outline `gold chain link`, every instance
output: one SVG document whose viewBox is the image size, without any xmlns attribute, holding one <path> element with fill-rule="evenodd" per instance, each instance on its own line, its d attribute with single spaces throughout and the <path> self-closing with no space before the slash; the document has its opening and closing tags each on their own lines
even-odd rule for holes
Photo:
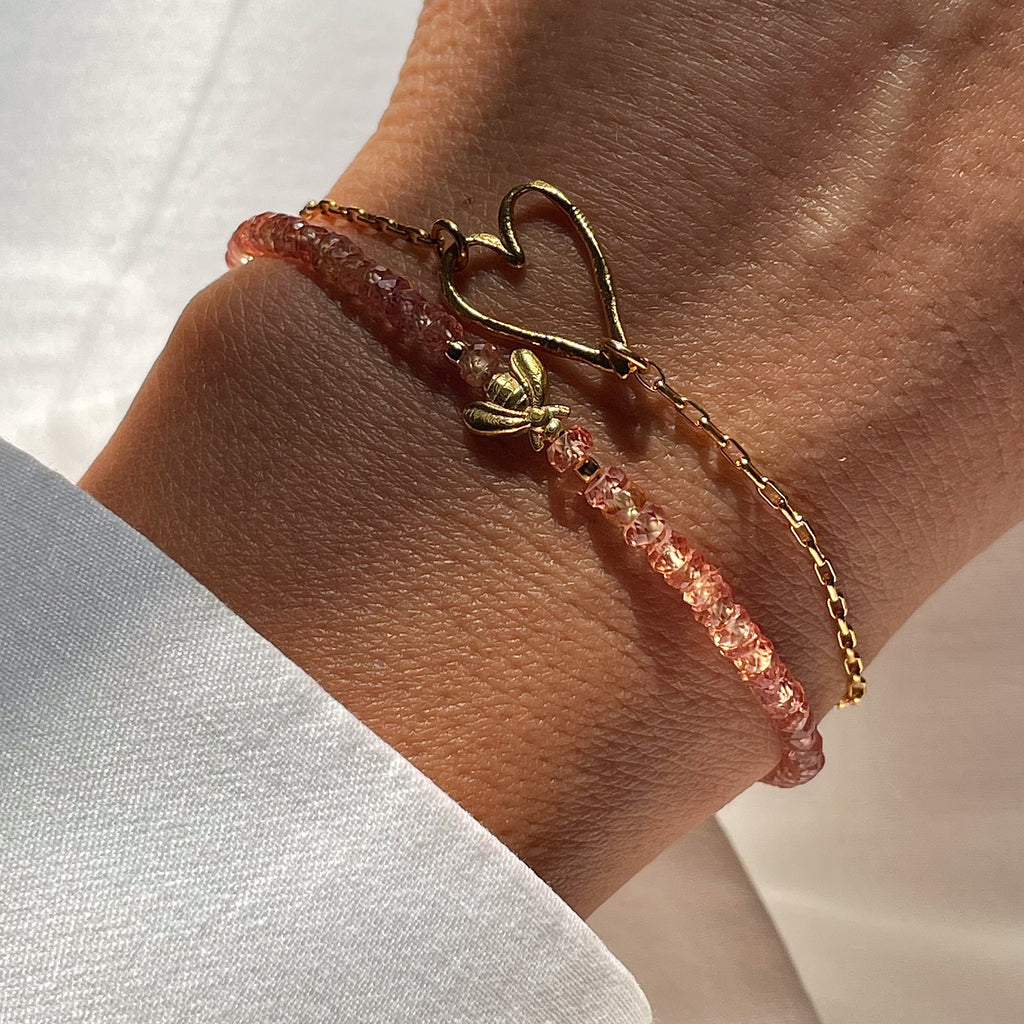
<svg viewBox="0 0 1024 1024">
<path fill-rule="evenodd" d="M 442 239 L 418 227 L 407 225 L 385 216 L 371 213 L 359 207 L 341 205 L 328 198 L 317 201 L 310 201 L 302 209 L 300 216 L 305 217 L 318 213 L 322 215 L 341 217 L 352 223 L 363 224 L 383 233 L 396 236 L 416 244 L 424 245 L 440 250 L 443 244 Z"/>
<path fill-rule="evenodd" d="M 702 406 L 681 394 L 669 384 L 665 373 L 659 365 L 636 352 L 626 349 L 628 360 L 639 383 L 646 389 L 665 398 L 681 418 L 710 437 L 728 462 L 751 482 L 763 500 L 783 517 L 797 543 L 808 552 L 813 564 L 816 577 L 826 593 L 827 610 L 836 627 L 836 637 L 843 659 L 848 688 L 836 707 L 843 708 L 859 703 L 865 695 L 864 663 L 857 651 L 856 635 L 849 622 L 847 601 L 837 586 L 838 581 L 833 565 L 821 550 L 814 530 L 802 514 L 795 509 L 780 486 L 757 469 L 743 445 L 718 428 Z M 302 217 L 317 214 L 339 217 L 412 242 L 433 248 L 440 254 L 445 246 L 439 231 L 430 232 L 357 207 L 340 205 L 329 199 L 308 202 L 301 212 Z"/>
</svg>

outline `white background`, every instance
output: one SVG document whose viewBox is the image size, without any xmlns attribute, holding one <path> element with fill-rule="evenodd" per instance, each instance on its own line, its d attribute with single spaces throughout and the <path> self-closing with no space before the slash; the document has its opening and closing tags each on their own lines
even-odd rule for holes
<svg viewBox="0 0 1024 1024">
<path fill-rule="evenodd" d="M 0 317 L 0 434 L 75 479 L 115 426 L 189 296 L 222 271 L 224 243 L 239 220 L 263 209 L 293 210 L 324 191 L 373 128 L 386 103 L 419 9 L 416 2 L 187 2 L 100 4 L 8 1 L 0 11 L 4 90 L 0 103 Z M 823 1021 L 830 1024 L 862 1022 L 1019 1024 L 1024 1018 L 1024 761 L 1022 731 L 1024 528 L 1007 535 L 932 598 L 869 667 L 870 697 L 859 709 L 830 716 L 824 727 L 830 767 L 815 783 L 788 793 L 757 786 L 719 815 L 787 944 Z M 694 861 L 676 851 L 613 901 L 597 922 L 651 992 L 683 992 L 700 986 L 684 973 L 683 943 L 725 960 L 741 955 L 710 933 L 717 916 L 694 909 Z M 663 1021 L 683 1020 L 684 993 L 675 1005 L 654 999 Z M 772 1020 L 808 1020 L 798 996 Z M 639 911 L 653 884 L 660 894 L 655 906 Z M 638 914 L 649 923 L 622 930 Z M 758 1019 L 755 988 L 748 1019 Z"/>
</svg>

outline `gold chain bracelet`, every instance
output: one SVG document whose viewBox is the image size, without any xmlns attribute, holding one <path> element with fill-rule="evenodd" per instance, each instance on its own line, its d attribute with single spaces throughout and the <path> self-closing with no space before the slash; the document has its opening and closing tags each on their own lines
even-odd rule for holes
<svg viewBox="0 0 1024 1024">
<path fill-rule="evenodd" d="M 413 243 L 433 248 L 438 254 L 441 292 L 450 306 L 462 316 L 491 330 L 530 345 L 590 364 L 625 379 L 632 376 L 649 392 L 662 396 L 682 419 L 712 439 L 725 459 L 751 483 L 763 500 L 783 517 L 797 543 L 809 553 L 817 579 L 826 592 L 827 611 L 834 622 L 847 683 L 846 691 L 836 706 L 842 708 L 860 703 L 865 694 L 864 663 L 857 650 L 857 637 L 850 623 L 847 602 L 839 588 L 835 568 L 825 555 L 809 522 L 793 505 L 781 487 L 756 467 L 744 446 L 717 427 L 704 407 L 673 388 L 659 364 L 628 346 L 619 317 L 610 270 L 586 216 L 562 191 L 547 183 L 536 180 L 514 186 L 502 199 L 498 213 L 499 234 L 479 233 L 466 236 L 451 219 L 437 219 L 429 231 L 357 207 L 340 205 L 328 199 L 307 203 L 300 216 L 339 217 Z M 482 246 L 499 254 L 516 268 L 527 262 L 512 225 L 514 205 L 519 196 L 528 191 L 539 192 L 565 211 L 586 249 L 601 301 L 609 336 L 597 346 L 547 333 L 535 331 L 494 319 L 471 305 L 453 283 L 453 274 L 467 266 L 471 246 Z"/>
</svg>

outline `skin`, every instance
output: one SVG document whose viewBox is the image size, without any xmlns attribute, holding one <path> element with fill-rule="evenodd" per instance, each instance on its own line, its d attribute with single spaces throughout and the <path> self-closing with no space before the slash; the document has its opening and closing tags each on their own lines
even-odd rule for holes
<svg viewBox="0 0 1024 1024">
<path fill-rule="evenodd" d="M 560 2 L 434 0 L 426 4 L 398 86 L 378 129 L 329 194 L 417 225 L 450 216 L 466 231 L 494 230 L 498 200 L 512 184 L 538 177 L 564 188 L 587 212 L 612 267 L 627 335 L 743 444 L 808 518 L 837 571 L 868 661 L 934 589 L 1024 515 L 1022 462 L 1024 11 L 1019 3 L 657 0 Z M 772 727 L 680 603 L 596 516 L 586 516 L 525 443 L 464 436 L 451 378 L 392 352 L 293 267 L 268 259 L 224 275 L 191 302 L 121 426 L 80 484 L 170 554 L 509 845 L 584 915 L 658 852 L 764 774 L 778 757 Z M 638 388 L 578 365 L 548 358 L 552 396 L 594 431 L 604 461 L 621 461 L 721 570 L 824 714 L 846 682 L 820 585 L 783 523 L 694 433 Z M 600 316 L 578 251 L 540 199 L 517 207 L 528 270 L 512 272 L 477 254 L 464 288 L 472 301 L 515 322 L 598 339 Z M 432 255 L 364 233 L 360 244 L 429 295 L 437 295 Z"/>
</svg>

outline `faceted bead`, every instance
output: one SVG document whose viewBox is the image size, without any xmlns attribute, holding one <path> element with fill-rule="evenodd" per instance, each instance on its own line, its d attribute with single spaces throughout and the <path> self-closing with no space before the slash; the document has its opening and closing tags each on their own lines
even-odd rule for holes
<svg viewBox="0 0 1024 1024">
<path fill-rule="evenodd" d="M 418 319 L 425 319 L 421 308 L 424 300 L 412 289 L 406 279 L 399 277 L 396 286 L 384 295 L 384 313 L 391 325 L 404 336 L 412 335 L 418 328 Z"/>
<path fill-rule="evenodd" d="M 459 360 L 459 369 L 462 377 L 471 387 L 482 388 L 499 369 L 501 364 L 501 354 L 498 348 L 490 343 L 474 343 L 465 348 Z"/>
<path fill-rule="evenodd" d="M 381 300 L 381 294 L 375 280 L 375 268 L 371 265 L 368 269 L 360 268 L 363 272 L 358 276 L 354 276 L 351 287 L 354 296 L 376 314 L 382 313 L 383 304 Z"/>
<path fill-rule="evenodd" d="M 648 560 L 651 567 L 656 571 L 667 577 L 687 568 L 694 553 L 684 536 L 669 528 L 658 539 L 648 547 Z"/>
<path fill-rule="evenodd" d="M 620 490 L 613 495 L 603 510 L 604 514 L 610 519 L 625 528 L 634 521 L 645 502 L 644 494 L 638 486 L 634 484 L 627 489 Z"/>
<path fill-rule="evenodd" d="M 323 245 L 317 247 L 313 255 L 312 265 L 323 272 L 327 277 L 331 276 L 337 262 L 349 253 L 342 238 L 338 236 L 330 237 Z"/>
<path fill-rule="evenodd" d="M 411 289 L 406 289 L 397 293 L 395 300 L 397 305 L 396 320 L 396 327 L 406 333 L 414 336 L 417 341 L 421 332 L 430 324 L 430 317 L 427 311 L 427 304 L 423 297 Z"/>
<path fill-rule="evenodd" d="M 820 736 L 815 728 L 794 731 L 787 736 L 787 740 L 792 748 L 801 753 L 814 751 L 821 741 Z"/>
<path fill-rule="evenodd" d="M 747 686 L 762 700 L 774 701 L 779 687 L 785 681 L 786 669 L 776 656 L 763 671 L 746 679 Z"/>
<path fill-rule="evenodd" d="M 299 223 L 303 225 L 301 229 L 297 229 L 294 234 L 296 249 L 296 256 L 311 265 L 315 263 L 317 251 L 323 234 L 322 230 L 300 221 Z"/>
<path fill-rule="evenodd" d="M 386 316 L 387 301 L 393 291 L 398 285 L 401 279 L 384 267 L 375 264 L 364 279 L 358 291 L 360 296 L 374 314 Z"/>
<path fill-rule="evenodd" d="M 253 250 L 253 244 L 251 236 L 251 223 L 247 221 L 241 224 L 233 234 L 227 246 L 226 261 L 229 267 L 236 267 L 247 262 L 252 258 Z"/>
<path fill-rule="evenodd" d="M 436 354 L 441 355 L 445 352 L 451 342 L 462 338 L 462 329 L 458 322 L 446 314 L 441 314 L 424 326 L 421 336 L 422 341 L 427 350 Z"/>
<path fill-rule="evenodd" d="M 400 286 L 400 282 L 404 280 L 392 272 L 386 267 L 379 265 L 375 265 L 368 276 L 369 281 L 382 293 L 391 292 Z M 401 286 L 408 287 L 408 281 Z"/>
<path fill-rule="evenodd" d="M 751 632 L 753 639 L 746 644 L 742 644 L 731 652 L 734 663 L 743 677 L 756 676 L 765 671 L 771 663 L 774 649 L 772 643 L 755 631 Z"/>
<path fill-rule="evenodd" d="M 788 732 L 800 732 L 806 730 L 811 724 L 811 715 L 809 707 L 805 701 L 795 699 L 780 707 L 779 714 L 771 716 L 779 729 Z"/>
<path fill-rule="evenodd" d="M 727 655 L 750 646 L 758 637 L 756 629 L 745 611 L 734 604 L 732 612 L 720 625 L 712 627 L 709 631 L 716 646 Z"/>
<path fill-rule="evenodd" d="M 695 560 L 690 585 L 681 590 L 682 597 L 695 613 L 701 612 L 716 606 L 719 613 L 719 618 L 722 622 L 731 612 L 733 595 L 731 590 L 717 569 L 698 556 Z M 716 620 L 710 617 L 702 623 L 708 626 Z M 709 611 L 709 616 L 713 616 L 715 612 Z"/>
<path fill-rule="evenodd" d="M 357 252 L 352 252 L 348 244 L 343 244 L 339 238 L 321 248 L 318 260 L 318 265 L 321 273 L 328 282 L 350 292 L 356 290 L 356 283 L 364 280 L 372 265 Z"/>
<path fill-rule="evenodd" d="M 683 567 L 669 573 L 664 576 L 665 581 L 669 586 L 678 591 L 682 592 L 689 588 L 692 582 L 694 573 L 694 564 L 692 556 Z"/>
<path fill-rule="evenodd" d="M 576 425 L 559 434 L 550 444 L 547 451 L 547 456 L 550 463 L 557 472 L 562 473 L 575 468 L 584 461 L 593 449 L 593 438 L 589 431 L 580 426 Z"/>
<path fill-rule="evenodd" d="M 266 213 L 257 216 L 250 221 L 250 232 L 253 242 L 262 253 L 283 255 L 278 244 L 291 235 L 286 223 L 272 213 Z"/>
<path fill-rule="evenodd" d="M 278 225 L 269 225 L 266 230 L 260 232 L 261 236 L 270 232 L 272 239 L 271 249 L 280 258 L 293 259 L 299 255 L 299 241 L 294 231 L 281 231 Z"/>
<path fill-rule="evenodd" d="M 709 574 L 705 573 L 703 577 L 695 574 L 701 581 L 701 591 L 695 590 L 689 596 L 691 602 L 695 600 L 701 602 L 697 606 L 692 605 L 694 613 L 701 625 L 708 629 L 720 627 L 732 616 L 735 608 L 735 602 L 731 591 L 727 594 L 719 594 L 715 589 L 713 599 L 707 599 L 713 595 L 704 581 Z M 699 567 L 702 571 L 705 566 Z"/>
<path fill-rule="evenodd" d="M 765 776 L 763 781 L 784 788 L 791 788 L 811 780 L 819 773 L 824 764 L 824 758 L 820 734 L 815 730 L 813 734 L 813 741 L 804 749 L 795 749 L 788 747 L 779 763 Z"/>
<path fill-rule="evenodd" d="M 612 500 L 615 495 L 624 490 L 628 489 L 629 483 L 628 476 L 622 468 L 617 466 L 612 466 L 595 478 L 584 491 L 584 498 L 591 506 L 603 511 Z"/>
<path fill-rule="evenodd" d="M 643 497 L 638 487 L 630 487 L 630 480 L 621 466 L 610 466 L 588 486 L 584 493 L 588 503 L 622 526 L 626 526 L 636 518 L 643 504 Z"/>
<path fill-rule="evenodd" d="M 624 538 L 627 544 L 632 547 L 646 547 L 656 542 L 665 532 L 668 526 L 667 520 L 663 509 L 657 505 L 645 504 L 634 519 L 624 530 Z"/>
</svg>

